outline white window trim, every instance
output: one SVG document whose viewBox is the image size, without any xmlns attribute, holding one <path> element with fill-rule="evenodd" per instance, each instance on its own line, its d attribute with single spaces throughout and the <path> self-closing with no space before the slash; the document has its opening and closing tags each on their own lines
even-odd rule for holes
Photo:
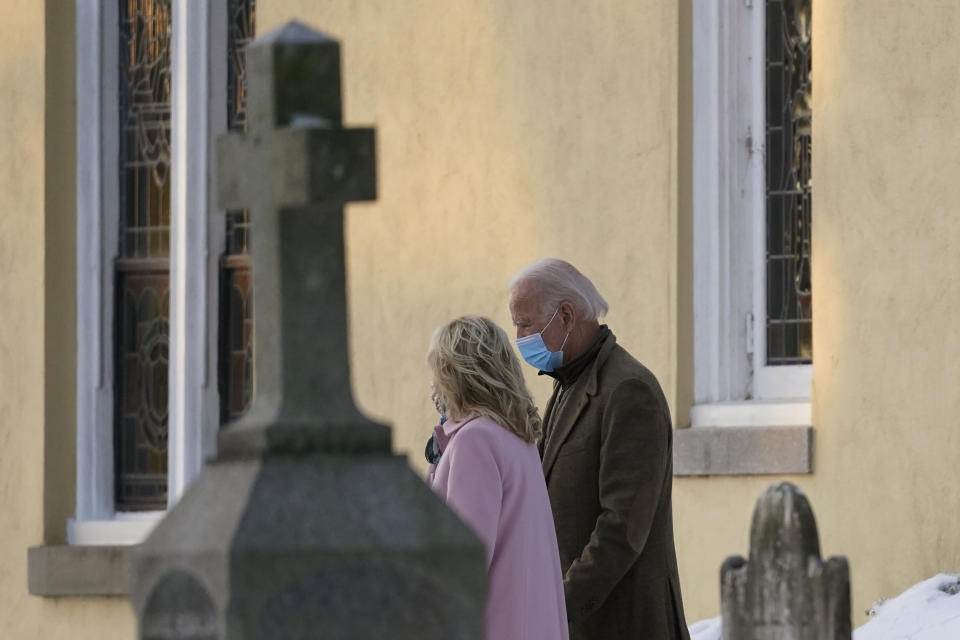
<svg viewBox="0 0 960 640">
<path fill-rule="evenodd" d="M 765 304 L 766 300 L 765 264 L 764 97 L 765 16 L 762 2 L 717 3 L 713 0 L 693 0 L 694 279 L 695 404 L 691 412 L 692 426 L 745 426 L 761 422 L 768 426 L 795 426 L 801 418 L 808 427 L 812 365 L 766 366 Z M 799 402 L 783 403 L 784 398 Z"/>
<path fill-rule="evenodd" d="M 76 5 L 77 91 L 77 460 L 77 487 L 75 521 L 92 521 L 112 518 L 113 469 L 112 464 L 113 366 L 110 330 L 113 323 L 113 282 L 112 263 L 116 256 L 118 189 L 107 188 L 103 176 L 118 176 L 117 155 L 103 151 L 118 147 L 118 127 L 102 125 L 116 119 L 117 65 L 104 64 L 104 60 L 117 60 L 119 44 L 107 26 L 118 22 L 117 4 L 92 0 L 78 0 Z"/>
<path fill-rule="evenodd" d="M 170 350 L 169 377 L 168 506 L 173 506 L 215 448 L 219 419 L 217 376 L 219 258 L 225 242 L 224 215 L 211 204 L 213 190 L 207 166 L 214 138 L 226 128 L 226 3 L 203 0 L 173 0 L 171 158 Z M 114 509 L 113 390 L 113 356 L 114 262 L 116 258 L 119 208 L 118 166 L 118 7 L 109 0 L 77 0 L 77 341 L 77 487 L 75 516 L 66 524 L 69 544 L 134 544 L 142 541 L 165 512 L 124 513 Z"/>
<path fill-rule="evenodd" d="M 227 3 L 222 1 L 173 0 L 171 159 L 171 334 L 169 424 L 169 506 L 175 504 L 215 450 L 220 420 L 220 403 L 217 372 L 218 340 L 219 261 L 225 246 L 225 214 L 217 208 L 210 160 L 216 137 L 226 130 Z"/>
<path fill-rule="evenodd" d="M 809 426 L 811 422 L 811 404 L 805 400 L 753 401 L 700 404 L 691 408 L 691 427 L 759 427 L 782 426 Z"/>
<path fill-rule="evenodd" d="M 116 512 L 107 520 L 84 520 L 72 519 L 67 523 L 68 544 L 81 546 L 122 545 L 136 544 L 145 539 L 164 515 L 165 511 L 148 511 L 144 512 Z"/>
</svg>

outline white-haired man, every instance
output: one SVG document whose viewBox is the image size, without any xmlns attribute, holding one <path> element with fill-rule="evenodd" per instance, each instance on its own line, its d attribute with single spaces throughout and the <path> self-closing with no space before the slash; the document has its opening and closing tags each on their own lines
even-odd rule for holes
<svg viewBox="0 0 960 640">
<path fill-rule="evenodd" d="M 681 598 L 672 523 L 672 427 L 668 406 L 656 377 L 619 345 L 610 329 L 599 322 L 609 307 L 592 282 L 566 261 L 546 258 L 525 267 L 511 280 L 509 304 L 519 351 L 526 361 L 556 381 L 543 417 L 543 434 L 539 446 L 559 544 L 571 640 L 638 638 L 657 640 L 689 639 Z"/>
</svg>

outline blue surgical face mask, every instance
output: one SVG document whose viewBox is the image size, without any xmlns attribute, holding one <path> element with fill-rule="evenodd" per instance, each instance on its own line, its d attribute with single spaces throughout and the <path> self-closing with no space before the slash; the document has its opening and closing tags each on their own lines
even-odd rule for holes
<svg viewBox="0 0 960 640">
<path fill-rule="evenodd" d="M 563 348 L 569 336 L 569 332 L 557 352 L 552 352 L 548 350 L 541 335 L 551 323 L 559 311 L 559 306 L 548 322 L 539 332 L 516 340 L 516 344 L 521 355 L 528 364 L 544 372 L 552 372 L 563 363 Z"/>
</svg>

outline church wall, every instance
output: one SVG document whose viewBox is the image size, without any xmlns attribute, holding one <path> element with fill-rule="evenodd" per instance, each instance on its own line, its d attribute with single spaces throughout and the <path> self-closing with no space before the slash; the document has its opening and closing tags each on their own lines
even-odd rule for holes
<svg viewBox="0 0 960 640">
<path fill-rule="evenodd" d="M 422 444 L 436 418 L 430 401 L 424 355 L 433 327 L 461 313 L 485 313 L 509 330 L 506 283 L 519 266 L 548 254 L 570 259 L 595 281 L 611 303 L 609 322 L 621 342 L 659 375 L 680 426 L 685 424 L 692 382 L 689 347 L 689 90 L 689 3 L 632 2 L 583 4 L 563 0 L 411 0 L 407 2 L 278 0 L 263 3 L 257 18 L 260 34 L 294 17 L 329 32 L 343 42 L 346 123 L 377 126 L 380 194 L 376 203 L 349 206 L 346 231 L 353 387 L 360 407 L 394 426 L 394 445 L 422 472 Z M 815 474 L 787 477 L 808 492 L 819 521 L 823 553 L 848 555 L 852 567 L 854 623 L 861 624 L 865 607 L 939 571 L 957 571 L 960 548 L 953 516 L 960 509 L 955 470 L 960 438 L 952 417 L 960 413 L 960 341 L 952 325 L 960 313 L 960 294 L 949 278 L 960 269 L 954 204 L 959 201 L 957 117 L 960 90 L 950 80 L 960 44 L 949 36 L 960 28 L 960 8 L 945 0 L 915 5 L 839 0 L 814 3 L 814 380 Z M 63 542 L 63 520 L 72 513 L 75 340 L 73 333 L 73 130 L 62 123 L 72 111 L 72 61 L 53 65 L 50 56 L 70 56 L 73 24 L 69 13 L 54 15 L 33 0 L 9 0 L 8 19 L 0 23 L 0 246 L 0 444 L 0 505 L 9 515 L 0 520 L 0 636 L 5 638 L 132 637 L 133 621 L 126 599 L 42 599 L 26 592 L 26 548 Z M 675 480 L 675 527 L 688 622 L 717 614 L 719 564 L 729 554 L 746 553 L 749 522 L 755 499 L 777 476 Z M 527 376 L 542 406 L 550 390 L 546 379 Z"/>
<path fill-rule="evenodd" d="M 824 293 L 815 301 L 814 366 L 815 419 L 818 427 L 818 468 L 811 494 L 819 508 L 825 546 L 832 552 L 848 554 L 853 570 L 856 616 L 877 598 L 894 596 L 913 583 L 941 571 L 960 571 L 960 536 L 956 536 L 960 498 L 958 469 L 960 397 L 960 335 L 956 328 L 960 299 L 956 277 L 960 270 L 960 182 L 955 178 L 960 162 L 960 88 L 955 81 L 955 61 L 960 54 L 960 5 L 943 0 L 915 5 L 848 0 L 822 4 L 813 24 L 823 44 L 815 52 L 814 134 L 814 212 L 814 288 Z"/>
<path fill-rule="evenodd" d="M 66 520 L 73 516 L 76 490 L 76 422 L 77 321 L 76 308 L 76 114 L 75 13 L 73 3 L 46 13 L 45 106 L 45 176 L 44 337 L 45 379 L 44 506 L 44 543 L 63 545 L 66 541 Z"/>
<path fill-rule="evenodd" d="M 672 402 L 677 425 L 685 425 L 691 387 L 689 289 L 689 93 L 680 82 L 689 82 L 689 4 L 626 3 L 587 10 L 557 3 L 404 3 L 329 3 L 322 9 L 295 1 L 266 5 L 260 15 L 265 29 L 297 16 L 343 40 L 347 122 L 378 126 L 381 196 L 376 204 L 350 207 L 347 232 L 354 387 L 362 408 L 395 424 L 395 444 L 420 469 L 422 441 L 434 417 L 426 396 L 424 353 L 433 326 L 462 312 L 484 313 L 508 327 L 505 284 L 516 268 L 545 254 L 560 255 L 582 266 L 611 301 L 610 324 L 624 344 L 658 374 Z M 748 528 L 755 500 L 768 484 L 787 478 L 808 492 L 819 520 L 823 553 L 848 555 L 852 566 L 854 624 L 862 624 L 867 606 L 939 571 L 956 571 L 960 542 L 948 534 L 960 494 L 952 488 L 958 439 L 951 418 L 960 403 L 956 388 L 958 347 L 951 325 L 960 308 L 960 294 L 946 284 L 957 266 L 955 221 L 956 97 L 948 66 L 958 46 L 947 37 L 960 18 L 950 3 L 877 6 L 850 1 L 814 4 L 814 224 L 815 354 L 813 397 L 815 471 L 812 476 L 680 478 L 675 481 L 675 522 L 682 583 L 689 622 L 717 614 L 719 567 L 726 555 L 747 553 Z M 549 385 L 531 376 L 530 382 L 543 404 Z"/>
<path fill-rule="evenodd" d="M 612 304 L 609 320 L 621 342 L 657 372 L 667 389 L 674 387 L 676 200 L 676 10 L 658 3 L 587 8 L 571 2 L 486 2 L 332 3 L 320 9 L 313 2 L 262 2 L 258 15 L 259 34 L 295 16 L 343 40 L 347 124 L 375 124 L 379 138 L 380 194 L 377 203 L 349 208 L 347 234 L 354 386 L 361 407 L 395 426 L 395 445 L 422 472 L 422 444 L 436 418 L 429 397 L 424 353 L 434 326 L 463 313 L 486 313 L 509 330 L 506 283 L 520 266 L 548 254 L 570 259 L 594 279 Z M 0 326 L 1 439 L 6 445 L 0 470 L 0 504 L 18 516 L 0 523 L 0 601 L 0 636 L 18 638 L 133 636 L 133 620 L 126 598 L 38 598 L 26 592 L 26 551 L 29 546 L 64 543 L 64 522 L 73 512 L 75 461 L 75 265 L 73 13 L 58 5 L 16 0 L 15 19 L 0 25 L 0 89 L 16 94 L 0 104 L 0 137 L 11 151 L 0 156 L 0 191 L 9 209 L 0 219 L 0 251 L 6 269 L 0 274 L 0 299 L 9 310 Z M 549 392 L 547 381 L 529 376 L 542 404 Z"/>
<path fill-rule="evenodd" d="M 813 217 L 814 367 L 813 385 L 814 475 L 785 477 L 808 493 L 818 521 L 823 555 L 847 555 L 851 566 L 854 626 L 865 623 L 865 609 L 880 597 L 892 597 L 929 575 L 960 570 L 960 538 L 956 534 L 956 515 L 960 509 L 957 466 L 960 437 L 955 418 L 960 412 L 960 336 L 955 327 L 960 305 L 956 276 L 960 269 L 957 203 L 960 199 L 960 183 L 954 175 L 960 165 L 960 89 L 953 80 L 960 44 L 954 36 L 960 28 L 960 6 L 944 1 L 919 4 L 857 0 L 813 1 Z M 727 555 L 747 554 L 750 516 L 757 496 L 778 477 L 679 479 L 675 482 L 675 518 L 688 622 L 719 613 L 719 566 Z"/>
<path fill-rule="evenodd" d="M 4 514 L 0 521 L 0 637 L 18 639 L 132 637 L 133 629 L 129 606 L 124 599 L 44 599 L 27 594 L 27 547 L 63 541 L 66 516 L 72 512 L 75 342 L 73 312 L 74 302 L 73 127 L 73 3 L 52 3 L 50 12 L 37 0 L 8 0 L 0 28 L 0 170 L 0 319 L 0 507 Z"/>
<path fill-rule="evenodd" d="M 367 2 L 288 0 L 264 4 L 257 15 L 259 34 L 295 17 L 342 40 L 346 123 L 377 126 L 380 194 L 376 203 L 349 207 L 346 232 L 354 390 L 362 409 L 393 424 L 395 446 L 423 470 L 423 444 L 437 418 L 429 398 L 429 379 L 424 357 L 432 331 L 438 325 L 466 312 L 487 315 L 511 332 L 506 285 L 516 269 L 547 255 L 569 259 L 594 280 L 612 307 L 608 320 L 620 342 L 656 372 L 667 390 L 675 386 L 677 9 L 669 2 L 588 3 L 551 0 L 457 0 L 373 1 Z M 542 405 L 550 393 L 547 379 L 527 377 Z"/>
</svg>

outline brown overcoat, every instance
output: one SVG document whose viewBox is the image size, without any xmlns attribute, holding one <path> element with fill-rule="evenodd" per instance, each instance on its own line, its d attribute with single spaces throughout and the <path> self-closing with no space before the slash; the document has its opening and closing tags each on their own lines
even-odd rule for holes
<svg viewBox="0 0 960 640">
<path fill-rule="evenodd" d="M 545 439 L 539 445 L 554 519 L 561 559 L 571 640 L 685 640 L 689 638 L 683 612 L 672 524 L 672 428 L 668 405 L 656 377 L 618 344 L 612 333 L 606 337 L 594 361 L 565 389 L 557 382 L 544 414 Z"/>
</svg>

